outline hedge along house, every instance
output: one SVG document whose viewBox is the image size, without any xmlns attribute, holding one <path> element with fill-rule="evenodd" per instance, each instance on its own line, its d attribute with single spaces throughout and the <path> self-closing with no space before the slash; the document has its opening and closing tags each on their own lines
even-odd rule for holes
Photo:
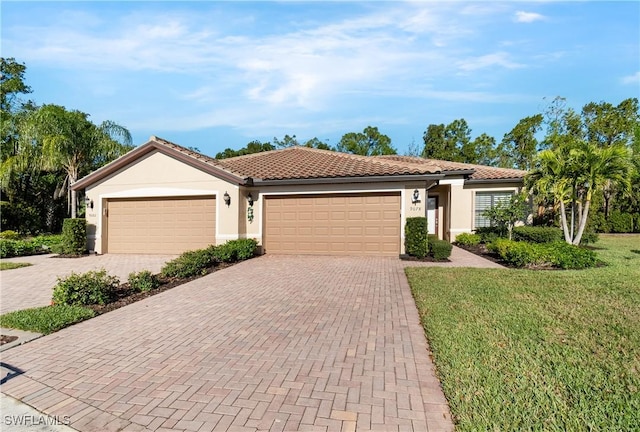
<svg viewBox="0 0 640 432">
<path fill-rule="evenodd" d="M 240 238 L 256 238 L 264 253 L 398 256 L 404 253 L 404 226 L 407 217 L 427 216 L 429 231 L 440 238 L 453 241 L 457 235 L 488 224 L 480 213 L 496 201 L 515 192 L 521 187 L 524 171 L 399 156 L 368 157 L 302 147 L 295 147 L 219 160 L 214 159 L 157 137 L 151 137 L 148 142 L 80 180 L 71 187 L 76 190 L 84 189 L 87 203 L 88 249 L 97 253 L 151 253 L 174 254 Z"/>
</svg>

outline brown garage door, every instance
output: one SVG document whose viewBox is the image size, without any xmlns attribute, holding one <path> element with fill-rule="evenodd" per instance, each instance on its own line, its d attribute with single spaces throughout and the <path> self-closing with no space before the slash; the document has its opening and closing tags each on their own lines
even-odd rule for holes
<svg viewBox="0 0 640 432">
<path fill-rule="evenodd" d="M 204 247 L 215 243 L 216 200 L 212 195 L 208 197 L 186 197 L 119 199 L 108 200 L 107 227 L 107 252 L 113 253 L 175 254 Z"/>
<path fill-rule="evenodd" d="M 400 193 L 369 193 L 365 194 L 308 195 L 272 196 L 265 197 L 265 222 L 264 249 L 266 253 L 304 254 L 359 255 L 399 255 L 400 245 Z"/>
</svg>

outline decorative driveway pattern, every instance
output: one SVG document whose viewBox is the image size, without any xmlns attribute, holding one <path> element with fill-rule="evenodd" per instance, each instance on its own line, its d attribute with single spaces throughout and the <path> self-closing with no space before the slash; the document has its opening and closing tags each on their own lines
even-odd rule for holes
<svg viewBox="0 0 640 432">
<path fill-rule="evenodd" d="M 434 372 L 418 314 L 403 270 L 405 263 L 392 258 L 263 256 L 237 265 L 2 353 L 3 364 L 24 371 L 2 384 L 2 391 L 48 414 L 70 418 L 70 426 L 81 431 L 212 430 L 247 431 L 269 430 L 330 431 L 378 430 L 393 431 L 437 431 L 453 429 L 446 401 Z"/>
<path fill-rule="evenodd" d="M 92 255 L 79 258 L 51 258 L 55 255 L 39 255 L 6 259 L 2 261 L 17 262 L 27 262 L 33 264 L 32 266 L 9 270 L 0 272 L 0 314 L 15 310 L 50 305 L 53 288 L 56 284 L 58 277 L 64 277 L 74 272 L 78 273 L 105 268 L 109 274 L 117 276 L 125 283 L 130 272 L 147 270 L 158 273 L 165 262 L 175 257 L 167 255 L 128 255 L 108 254 L 106 255 Z"/>
</svg>

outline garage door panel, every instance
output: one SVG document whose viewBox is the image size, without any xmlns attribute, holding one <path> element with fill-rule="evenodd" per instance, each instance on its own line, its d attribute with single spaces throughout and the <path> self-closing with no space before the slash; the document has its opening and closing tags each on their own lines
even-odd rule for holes
<svg viewBox="0 0 640 432">
<path fill-rule="evenodd" d="M 360 194 L 315 195 L 294 195 L 265 197 L 265 208 L 264 244 L 266 253 L 324 254 L 351 255 L 357 254 L 374 255 L 398 255 L 400 248 L 400 193 L 366 193 Z"/>
<path fill-rule="evenodd" d="M 107 230 L 107 253 L 148 253 L 175 254 L 194 249 L 202 248 L 215 243 L 215 197 L 185 197 L 118 199 L 109 200 L 108 205 Z"/>
</svg>

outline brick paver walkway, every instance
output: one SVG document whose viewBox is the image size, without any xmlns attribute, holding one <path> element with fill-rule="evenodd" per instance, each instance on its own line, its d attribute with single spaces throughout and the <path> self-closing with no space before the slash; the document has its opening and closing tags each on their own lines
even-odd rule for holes
<svg viewBox="0 0 640 432">
<path fill-rule="evenodd" d="M 72 427 L 82 431 L 148 430 L 229 431 L 285 430 L 316 431 L 382 430 L 395 431 L 436 431 L 453 429 L 448 408 L 428 354 L 428 349 L 403 269 L 406 263 L 390 258 L 264 256 L 237 265 L 3 353 L 2 363 L 25 371 L 2 384 L 2 391 L 50 415 L 69 416 Z"/>
<path fill-rule="evenodd" d="M 119 277 L 123 283 L 127 280 L 129 273 L 136 271 L 147 270 L 158 273 L 164 263 L 175 257 L 166 255 L 128 255 L 109 254 L 99 256 L 93 255 L 80 258 L 52 258 L 53 255 L 40 255 L 6 259 L 2 261 L 29 262 L 32 266 L 0 272 L 0 314 L 15 310 L 48 305 L 51 301 L 53 288 L 57 282 L 57 278 L 67 276 L 72 272 L 81 273 L 92 270 L 106 269 L 108 273 Z"/>
</svg>

